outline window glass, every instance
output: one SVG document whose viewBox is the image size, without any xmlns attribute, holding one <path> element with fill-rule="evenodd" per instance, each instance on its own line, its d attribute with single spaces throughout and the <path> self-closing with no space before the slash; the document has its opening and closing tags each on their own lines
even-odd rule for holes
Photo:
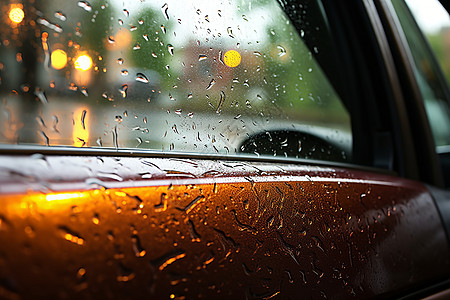
<svg viewBox="0 0 450 300">
<path fill-rule="evenodd" d="M 322 13 L 317 17 L 323 21 L 312 29 L 295 28 L 290 18 L 297 18 L 300 24 L 308 25 L 307 18 L 313 15 L 307 4 L 300 4 L 295 16 L 287 16 L 283 10 L 287 4 L 269 0 L 159 1 L 39 1 L 1 4 L 3 25 L 0 29 L 0 94 L 1 98 L 0 143 L 7 144 L 142 149 L 228 155 L 245 154 L 299 157 L 342 161 L 350 158 L 352 141 L 350 115 L 314 56 L 331 50 L 308 44 L 303 40 L 312 35 L 327 37 L 326 19 Z"/>
<path fill-rule="evenodd" d="M 447 12 L 440 4 L 438 0 L 427 1 L 407 0 L 406 4 L 401 1 L 392 1 L 406 37 L 414 62 L 414 71 L 419 87 L 424 99 L 425 108 L 429 119 L 436 146 L 441 147 L 450 145 L 450 113 L 449 104 L 447 100 L 447 83 L 438 63 L 443 67 L 444 73 L 450 75 L 449 60 L 450 43 L 447 43 L 446 40 L 450 41 L 450 20 Z"/>
<path fill-rule="evenodd" d="M 450 81 L 450 16 L 442 5 L 436 0 L 427 1 L 415 0 L 405 0 L 412 13 L 417 23 L 424 34 L 435 55 L 435 56 L 443 71 L 448 84 Z"/>
</svg>

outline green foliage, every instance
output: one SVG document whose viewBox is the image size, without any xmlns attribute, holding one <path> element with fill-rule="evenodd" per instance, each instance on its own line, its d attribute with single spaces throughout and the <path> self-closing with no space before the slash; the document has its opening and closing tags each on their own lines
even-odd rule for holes
<svg viewBox="0 0 450 300">
<path fill-rule="evenodd" d="M 450 57 L 448 53 L 448 49 L 446 49 L 445 40 L 445 35 L 449 33 L 449 29 L 445 29 L 435 34 L 428 34 L 427 37 L 429 43 L 441 67 L 446 78 L 448 83 L 450 83 Z"/>
</svg>

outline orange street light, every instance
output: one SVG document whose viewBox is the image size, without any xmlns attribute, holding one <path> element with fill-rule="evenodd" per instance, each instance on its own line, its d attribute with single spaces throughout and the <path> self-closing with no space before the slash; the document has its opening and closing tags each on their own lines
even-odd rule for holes
<svg viewBox="0 0 450 300">
<path fill-rule="evenodd" d="M 76 58 L 74 63 L 75 69 L 82 71 L 86 71 L 90 69 L 91 68 L 93 63 L 91 57 L 85 54 L 84 54 L 82 55 L 81 55 Z"/>
<path fill-rule="evenodd" d="M 23 9 L 19 7 L 13 7 L 9 12 L 9 18 L 13 23 L 17 24 L 21 23 L 24 18 L 25 15 Z"/>
<path fill-rule="evenodd" d="M 66 52 L 60 49 L 56 49 L 58 50 L 54 50 L 51 55 L 51 64 L 53 68 L 59 70 L 65 67 L 67 63 L 67 59 L 68 60 Z"/>
</svg>

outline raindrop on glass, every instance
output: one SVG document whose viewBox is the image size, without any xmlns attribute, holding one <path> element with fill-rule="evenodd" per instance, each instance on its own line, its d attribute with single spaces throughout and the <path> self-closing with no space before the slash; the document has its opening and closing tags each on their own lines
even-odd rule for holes
<svg viewBox="0 0 450 300">
<path fill-rule="evenodd" d="M 89 12 L 93 11 L 92 10 L 92 8 L 90 4 L 86 1 L 80 1 L 76 4 L 80 7 Z"/>
<path fill-rule="evenodd" d="M 230 27 L 228 27 L 227 30 L 228 35 L 232 38 L 235 38 L 234 33 L 233 35 L 232 28 Z"/>
<path fill-rule="evenodd" d="M 125 84 L 123 85 L 122 86 L 122 87 L 118 89 L 124 99 L 125 98 L 127 97 L 127 92 L 128 86 L 129 85 Z"/>
<path fill-rule="evenodd" d="M 279 51 L 278 56 L 281 57 L 285 55 L 286 55 L 286 50 L 283 46 L 279 45 L 278 44 L 277 48 Z"/>
<path fill-rule="evenodd" d="M 136 76 L 136 81 L 144 83 L 149 83 L 149 81 L 147 77 L 142 73 L 137 73 Z"/>
<path fill-rule="evenodd" d="M 62 21 L 66 21 L 67 19 L 66 17 L 62 12 L 58 11 L 56 12 L 55 13 L 55 17 L 61 20 Z"/>
<path fill-rule="evenodd" d="M 212 79 L 206 88 L 206 90 L 208 90 L 212 88 L 212 85 L 213 87 L 216 82 L 215 79 Z"/>
<path fill-rule="evenodd" d="M 168 5 L 166 2 L 161 8 L 162 11 L 166 20 L 169 20 L 168 9 Z"/>
<path fill-rule="evenodd" d="M 170 44 L 168 44 L 168 52 L 171 53 L 169 54 L 173 56 L 174 54 L 174 47 Z"/>
</svg>

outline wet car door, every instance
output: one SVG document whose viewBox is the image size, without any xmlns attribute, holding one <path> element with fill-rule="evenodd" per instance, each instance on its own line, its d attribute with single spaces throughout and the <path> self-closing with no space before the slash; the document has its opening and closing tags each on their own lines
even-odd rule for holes
<svg viewBox="0 0 450 300">
<path fill-rule="evenodd" d="M 369 1 L 355 1 L 353 7 L 328 1 L 279 2 L 271 1 L 241 1 L 213 4 L 164 2 L 127 4 L 119 2 L 92 3 L 81 1 L 57 6 L 44 2 L 1 5 L 8 28 L 1 31 L 2 113 L 0 171 L 0 296 L 7 299 L 36 298 L 183 299 L 220 298 L 263 299 L 399 297 L 445 281 L 450 265 L 446 234 L 432 196 L 420 180 L 433 183 L 422 178 L 410 126 L 395 68 L 375 5 Z"/>
</svg>

